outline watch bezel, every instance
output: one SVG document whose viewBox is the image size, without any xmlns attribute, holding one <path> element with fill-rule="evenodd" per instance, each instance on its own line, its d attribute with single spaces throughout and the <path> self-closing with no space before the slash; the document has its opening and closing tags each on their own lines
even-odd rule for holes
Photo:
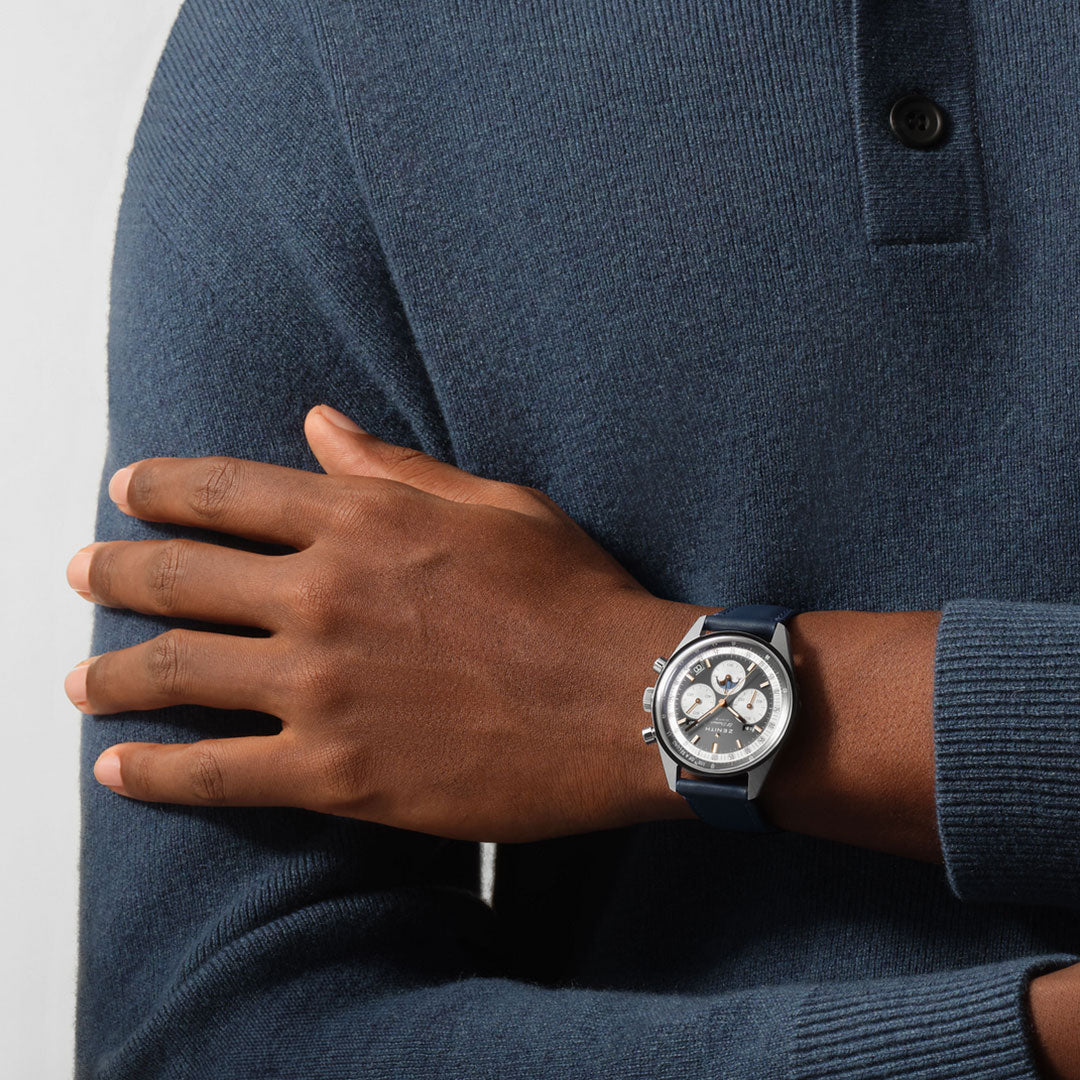
<svg viewBox="0 0 1080 1080">
<path fill-rule="evenodd" d="M 708 778 L 744 775 L 756 769 L 774 757 L 786 740 L 799 708 L 798 688 L 792 665 L 777 646 L 762 637 L 743 631 L 718 629 L 699 635 L 677 648 L 668 659 L 655 683 L 651 715 L 655 736 L 660 747 L 682 770 L 695 777 Z M 682 656 L 693 650 L 702 648 L 702 642 L 713 643 L 717 637 L 746 642 L 765 650 L 785 673 L 791 690 L 791 708 L 783 729 L 770 748 L 758 756 L 751 755 L 743 761 L 714 768 L 690 764 L 680 752 L 671 747 L 666 726 L 661 720 L 660 704 Z"/>
</svg>

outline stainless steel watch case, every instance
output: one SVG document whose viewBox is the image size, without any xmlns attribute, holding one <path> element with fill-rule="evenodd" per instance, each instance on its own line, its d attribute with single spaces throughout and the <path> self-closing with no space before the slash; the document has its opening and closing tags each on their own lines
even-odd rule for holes
<svg viewBox="0 0 1080 1080">
<path fill-rule="evenodd" d="M 786 741 L 798 711 L 798 688 L 794 677 L 788 630 L 784 623 L 779 622 L 770 640 L 766 640 L 741 631 L 731 631 L 732 634 L 765 644 L 775 652 L 787 670 L 792 690 L 792 709 L 786 729 L 777 743 L 763 759 L 744 770 L 740 770 L 725 775 L 732 776 L 747 775 L 747 799 L 751 800 L 757 797 L 779 751 Z M 658 676 L 657 682 L 646 688 L 643 698 L 643 708 L 651 715 L 652 725 L 643 729 L 642 736 L 646 743 L 656 743 L 670 789 L 675 792 L 680 768 L 694 777 L 713 780 L 719 774 L 699 772 L 676 759 L 667 749 L 657 733 L 660 726 L 656 712 L 655 693 L 660 675 L 683 648 L 703 636 L 702 631 L 707 615 L 701 615 L 692 625 L 668 658 L 658 657 L 653 666 Z"/>
</svg>

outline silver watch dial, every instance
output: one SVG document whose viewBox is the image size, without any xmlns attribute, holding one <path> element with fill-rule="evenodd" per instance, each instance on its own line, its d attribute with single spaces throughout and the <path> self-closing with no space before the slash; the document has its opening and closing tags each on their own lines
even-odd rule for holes
<svg viewBox="0 0 1080 1080">
<path fill-rule="evenodd" d="M 769 755 L 778 746 L 790 723 L 795 703 L 794 682 L 785 660 L 769 645 L 745 634 L 716 632 L 695 639 L 672 655 L 656 685 L 653 708 L 655 732 L 665 748 L 682 764 L 699 773 L 715 775 L 743 772 Z"/>
</svg>

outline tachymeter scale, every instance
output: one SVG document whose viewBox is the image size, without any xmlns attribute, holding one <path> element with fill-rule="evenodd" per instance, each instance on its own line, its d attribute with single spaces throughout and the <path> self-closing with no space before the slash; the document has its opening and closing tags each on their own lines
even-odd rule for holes
<svg viewBox="0 0 1080 1080">
<path fill-rule="evenodd" d="M 788 668 L 778 654 L 764 643 L 742 635 L 718 633 L 698 638 L 671 657 L 656 687 L 654 711 L 658 736 L 678 760 L 697 772 L 722 774 L 743 771 L 769 754 L 785 733 L 794 705 L 794 689 Z"/>
</svg>

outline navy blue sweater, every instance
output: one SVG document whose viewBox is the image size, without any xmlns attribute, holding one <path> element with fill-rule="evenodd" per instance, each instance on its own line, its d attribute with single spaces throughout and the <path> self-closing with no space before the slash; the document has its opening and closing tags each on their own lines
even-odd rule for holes
<svg viewBox="0 0 1080 1080">
<path fill-rule="evenodd" d="M 657 595 L 704 605 L 775 601 L 806 609 L 943 609 L 934 672 L 935 793 L 946 866 L 933 866 L 795 835 L 733 836 L 687 820 L 500 849 L 494 907 L 478 898 L 476 847 L 302 811 L 186 808 L 130 802 L 95 784 L 89 766 L 107 744 L 275 729 L 269 717 L 189 707 L 85 720 L 78 1076 L 101 1078 L 442 1078 L 1034 1078 L 1025 983 L 1080 954 L 1080 560 L 1078 552 L 1080 289 L 1080 6 L 958 0 L 550 0 L 187 0 L 163 54 L 135 140 L 117 229 L 110 322 L 110 444 L 103 474 L 144 455 L 229 454 L 315 469 L 300 430 L 305 410 L 326 400 L 386 440 L 416 446 L 477 473 L 543 488 Z M 888 128 L 890 105 L 911 91 L 929 95 L 945 111 L 945 138 L 929 149 L 908 148 Z M 92 652 L 133 645 L 170 625 L 143 615 L 99 609 Z M 102 494 L 96 536 L 134 539 L 180 532 L 122 516 Z"/>
</svg>

